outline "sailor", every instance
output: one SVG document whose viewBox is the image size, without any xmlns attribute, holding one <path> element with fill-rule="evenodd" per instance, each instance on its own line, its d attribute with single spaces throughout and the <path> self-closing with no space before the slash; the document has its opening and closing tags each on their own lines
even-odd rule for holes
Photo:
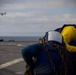
<svg viewBox="0 0 76 75">
<path fill-rule="evenodd" d="M 66 25 L 62 25 L 64 26 L 55 30 L 58 31 L 59 31 L 62 35 L 64 39 L 64 41 L 66 45 L 67 50 L 71 52 L 76 52 L 76 25 L 74 24 L 64 24 Z"/>
<path fill-rule="evenodd" d="M 74 75 L 73 72 L 74 74 L 73 69 L 73 64 L 71 60 L 71 57 L 68 51 L 66 50 L 62 35 L 58 32 L 56 31 L 48 31 L 47 33 L 46 31 L 45 38 L 44 37 L 45 41 L 43 43 L 39 43 L 31 45 L 27 45 L 29 46 L 23 48 L 22 50 L 22 54 L 23 58 L 28 66 L 28 68 L 30 69 L 26 70 L 25 75 L 29 75 L 29 70 L 32 69 L 34 73 L 34 75 Z M 31 75 L 33 75 L 32 73 Z"/>
<path fill-rule="evenodd" d="M 76 25 L 74 24 L 66 24 L 64 25 L 60 28 L 56 28 L 58 29 L 54 30 L 60 32 L 64 39 L 64 41 L 66 45 L 66 49 L 71 53 L 73 61 L 72 59 L 74 67 L 75 72 L 74 70 L 75 74 L 76 75 Z"/>
</svg>

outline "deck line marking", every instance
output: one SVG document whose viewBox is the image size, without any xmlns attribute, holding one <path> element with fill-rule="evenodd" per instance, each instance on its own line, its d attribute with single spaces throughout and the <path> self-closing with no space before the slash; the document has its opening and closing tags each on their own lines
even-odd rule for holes
<svg viewBox="0 0 76 75">
<path fill-rule="evenodd" d="M 0 69 L 2 69 L 12 65 L 17 63 L 21 61 L 24 61 L 23 58 L 20 58 L 13 60 L 0 65 Z"/>
</svg>

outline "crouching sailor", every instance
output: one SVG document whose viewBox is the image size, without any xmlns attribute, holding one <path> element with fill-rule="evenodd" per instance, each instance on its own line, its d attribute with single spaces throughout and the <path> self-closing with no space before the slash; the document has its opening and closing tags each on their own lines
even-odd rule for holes
<svg viewBox="0 0 76 75">
<path fill-rule="evenodd" d="M 65 44 L 64 44 L 62 35 L 58 32 L 56 31 L 48 31 L 50 32 L 46 32 L 45 37 L 41 40 L 45 40 L 41 42 L 36 44 L 31 45 L 27 45 L 29 46 L 23 48 L 22 51 L 22 55 L 25 61 L 28 66 L 27 65 L 25 75 L 74 75 L 73 72 L 73 64 L 71 60 L 71 57 L 69 53 L 65 48 Z"/>
<path fill-rule="evenodd" d="M 72 57 L 73 61 L 72 59 L 73 62 L 75 75 L 76 75 L 76 24 L 65 24 L 60 28 L 56 28 L 58 29 L 54 30 L 60 32 L 64 39 L 64 41 L 66 45 L 66 49 L 71 53 Z"/>
</svg>

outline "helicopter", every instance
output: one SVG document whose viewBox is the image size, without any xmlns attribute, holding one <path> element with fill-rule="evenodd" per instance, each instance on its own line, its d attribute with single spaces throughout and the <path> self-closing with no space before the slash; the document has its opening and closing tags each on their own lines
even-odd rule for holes
<svg viewBox="0 0 76 75">
<path fill-rule="evenodd" d="M 1 16 L 6 15 L 6 13 L 5 11 L 4 13 L 0 13 L 0 15 L 3 15 Z"/>
</svg>

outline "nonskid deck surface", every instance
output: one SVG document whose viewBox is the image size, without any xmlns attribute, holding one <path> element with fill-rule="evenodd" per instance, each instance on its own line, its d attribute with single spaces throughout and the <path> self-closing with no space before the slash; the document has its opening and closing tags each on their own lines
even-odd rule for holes
<svg viewBox="0 0 76 75">
<path fill-rule="evenodd" d="M 0 42 L 0 75 L 24 75 L 25 65 L 25 63 L 22 57 L 21 52 L 22 47 L 26 46 L 30 44 L 37 43 L 35 42 Z"/>
</svg>

